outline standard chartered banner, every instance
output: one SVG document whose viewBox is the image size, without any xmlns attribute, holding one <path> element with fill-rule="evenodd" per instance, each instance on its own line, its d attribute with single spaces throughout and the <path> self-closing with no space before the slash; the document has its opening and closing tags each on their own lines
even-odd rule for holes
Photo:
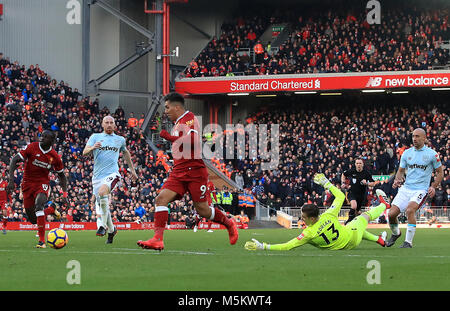
<svg viewBox="0 0 450 311">
<path fill-rule="evenodd" d="M 304 74 L 268 75 L 236 77 L 218 77 L 184 78 L 178 79 L 175 83 L 176 91 L 183 94 L 224 94 L 261 92 L 300 91 L 317 91 L 332 90 L 355 89 L 378 89 L 408 87 L 450 87 L 450 71 L 404 71 L 402 72 L 353 73 L 329 74 Z"/>
</svg>

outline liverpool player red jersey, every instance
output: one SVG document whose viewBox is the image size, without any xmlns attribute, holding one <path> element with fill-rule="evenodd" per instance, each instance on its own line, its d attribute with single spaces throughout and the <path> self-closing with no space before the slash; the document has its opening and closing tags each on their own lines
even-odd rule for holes
<svg viewBox="0 0 450 311">
<path fill-rule="evenodd" d="M 181 138 L 174 141 L 172 147 L 172 153 L 174 160 L 174 165 L 169 177 L 162 188 L 172 190 L 178 194 L 177 199 L 180 199 L 186 192 L 190 193 L 194 202 L 202 202 L 207 201 L 210 196 L 207 186 L 208 180 L 208 172 L 201 156 L 202 152 L 201 140 L 198 132 L 199 126 L 197 120 L 192 112 L 187 111 L 177 119 L 171 135 Z M 197 135 L 196 140 L 190 139 L 193 137 L 192 132 Z M 185 150 L 186 146 L 190 150 Z"/>
<path fill-rule="evenodd" d="M 48 184 L 50 180 L 49 178 L 49 174 L 52 169 L 58 173 L 63 172 L 63 164 L 60 157 L 52 147 L 48 150 L 43 150 L 40 146 L 39 142 L 33 142 L 26 147 L 26 149 L 20 151 L 19 153 L 22 158 L 25 162 L 24 167 L 24 172 L 23 183 L 35 183 Z"/>
<path fill-rule="evenodd" d="M 2 180 L 1 182 L 0 180 L 0 211 L 5 208 L 6 208 L 6 203 L 10 198 L 7 193 L 6 188 L 8 183 L 6 180 Z"/>
<path fill-rule="evenodd" d="M 48 198 L 50 188 L 49 183 L 49 174 L 52 169 L 58 173 L 63 171 L 63 164 L 60 157 L 53 148 L 47 150 L 43 150 L 38 142 L 33 142 L 26 147 L 26 149 L 20 151 L 19 154 L 25 162 L 24 167 L 24 175 L 22 183 L 22 190 L 24 198 L 24 206 L 26 209 L 34 207 L 35 199 L 38 193 L 45 193 Z"/>
<path fill-rule="evenodd" d="M 175 141 L 172 145 L 172 154 L 174 161 L 173 171 L 184 170 L 190 168 L 192 169 L 206 167 L 202 159 L 202 148 L 201 139 L 198 132 L 199 128 L 198 120 L 192 112 L 187 111 L 177 119 L 170 135 L 181 137 L 191 135 L 192 132 L 196 133 L 198 139 L 195 141 L 192 140 L 187 142 L 185 140 Z M 185 146 L 191 149 L 189 150 L 184 150 Z"/>
</svg>

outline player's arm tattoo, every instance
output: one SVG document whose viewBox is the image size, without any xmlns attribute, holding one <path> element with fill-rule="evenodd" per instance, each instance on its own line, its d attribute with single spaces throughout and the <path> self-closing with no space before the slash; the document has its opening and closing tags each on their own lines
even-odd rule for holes
<svg viewBox="0 0 450 311">
<path fill-rule="evenodd" d="M 126 162 L 131 172 L 135 172 L 135 168 L 134 168 L 132 160 L 131 155 L 128 149 L 125 149 L 123 154 Z"/>
<path fill-rule="evenodd" d="M 399 168 L 395 176 L 395 179 L 400 179 L 404 178 L 405 174 L 405 168 L 399 167 Z"/>
<path fill-rule="evenodd" d="M 443 179 L 444 175 L 444 172 L 442 164 L 441 166 L 436 169 L 435 172 L 435 176 L 434 181 L 431 186 L 435 188 L 439 187 Z"/>
</svg>

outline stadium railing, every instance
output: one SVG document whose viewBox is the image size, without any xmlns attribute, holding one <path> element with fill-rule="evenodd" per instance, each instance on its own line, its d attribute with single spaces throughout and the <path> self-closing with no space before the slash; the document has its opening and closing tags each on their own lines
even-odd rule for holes
<svg viewBox="0 0 450 311">
<path fill-rule="evenodd" d="M 450 209 L 445 206 L 435 206 L 431 207 L 429 206 L 425 206 L 417 211 L 416 214 L 417 223 L 423 224 L 424 223 L 428 223 L 433 220 L 433 217 L 435 217 L 434 221 L 438 223 L 450 223 Z M 293 217 L 293 221 L 294 220 L 298 221 L 301 217 L 301 207 L 281 207 L 280 210 L 281 212 Z M 344 206 L 340 211 L 338 216 L 340 220 L 344 221 L 348 218 L 348 214 L 350 207 Z M 399 220 L 406 219 L 406 215 L 402 212 L 399 216 Z M 323 207 L 319 209 L 321 214 L 328 209 Z M 368 210 L 368 208 L 361 210 L 364 211 Z M 377 223 L 375 220 L 373 223 Z"/>
<path fill-rule="evenodd" d="M 270 213 L 271 208 L 268 207 L 263 204 L 262 204 L 258 199 L 256 203 L 255 218 L 257 220 L 271 220 Z M 276 213 L 276 210 L 272 209 L 275 213 Z"/>
</svg>

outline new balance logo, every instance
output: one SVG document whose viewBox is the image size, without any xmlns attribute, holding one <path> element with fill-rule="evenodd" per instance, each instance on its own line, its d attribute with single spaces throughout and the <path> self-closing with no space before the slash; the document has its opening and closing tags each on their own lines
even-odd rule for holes
<svg viewBox="0 0 450 311">
<path fill-rule="evenodd" d="M 370 77 L 370 78 L 367 84 L 366 83 L 366 87 L 376 87 L 380 86 L 382 81 L 382 77 Z"/>
</svg>

